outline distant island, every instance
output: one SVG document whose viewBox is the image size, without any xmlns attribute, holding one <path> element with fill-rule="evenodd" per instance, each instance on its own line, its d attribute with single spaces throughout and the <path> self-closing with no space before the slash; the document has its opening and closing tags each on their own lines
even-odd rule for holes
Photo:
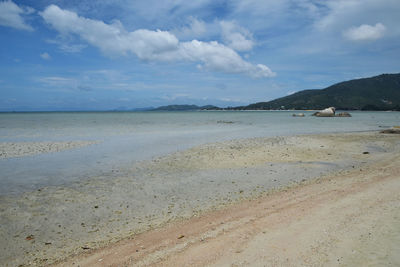
<svg viewBox="0 0 400 267">
<path fill-rule="evenodd" d="M 211 105 L 202 106 L 192 105 L 169 105 L 167 106 L 163 106 L 150 110 L 153 111 L 188 111 L 207 110 L 220 110 L 221 108 Z"/>
<path fill-rule="evenodd" d="M 333 105 L 337 110 L 357 110 L 386 111 L 391 110 L 396 111 L 400 111 L 400 73 L 398 74 L 384 74 L 368 78 L 356 79 L 338 83 L 323 89 L 317 89 L 305 90 L 267 102 L 259 102 L 245 106 L 222 108 L 210 105 L 205 106 L 187 105 L 174 105 L 164 106 L 151 110 L 156 111 L 185 111 L 208 110 L 319 110 Z"/>
</svg>

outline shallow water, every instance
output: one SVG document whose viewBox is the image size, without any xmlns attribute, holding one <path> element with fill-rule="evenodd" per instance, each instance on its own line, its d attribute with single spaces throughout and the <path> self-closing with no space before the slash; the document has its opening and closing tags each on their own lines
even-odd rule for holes
<svg viewBox="0 0 400 267">
<path fill-rule="evenodd" d="M 318 118 L 310 116 L 313 112 L 304 112 L 307 117 L 292 117 L 293 111 L 262 111 L 232 112 L 208 111 L 206 112 L 95 112 L 41 113 L 0 113 L 0 142 L 49 141 L 71 141 L 80 140 L 101 141 L 97 144 L 58 152 L 16 158 L 0 159 L 0 195 L 21 193 L 49 185 L 66 185 L 72 182 L 99 175 L 112 177 L 113 170 L 123 171 L 130 167 L 134 162 L 151 158 L 206 143 L 241 138 L 269 136 L 281 136 L 314 133 L 365 131 L 375 130 L 400 124 L 400 112 L 351 112 L 352 118 Z"/>
</svg>

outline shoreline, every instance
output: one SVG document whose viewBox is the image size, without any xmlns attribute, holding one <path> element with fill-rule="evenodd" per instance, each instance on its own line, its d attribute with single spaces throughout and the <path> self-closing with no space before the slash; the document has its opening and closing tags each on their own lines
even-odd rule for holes
<svg viewBox="0 0 400 267">
<path fill-rule="evenodd" d="M 96 177 L 68 187 L 47 187 L 37 191 L 23 194 L 19 200 L 12 197 L 3 197 L 1 202 L 2 216 L 2 249 L 8 253 L 0 262 L 13 265 L 26 264 L 46 265 L 59 261 L 67 257 L 115 244 L 117 242 L 144 232 L 152 231 L 195 216 L 253 199 L 274 191 L 328 174 L 346 171 L 379 161 L 393 154 L 400 145 L 397 136 L 369 133 L 362 133 L 306 135 L 270 138 L 252 138 L 205 144 L 140 163 L 123 173 L 117 173 L 112 177 Z M 32 239 L 26 240 L 32 235 Z"/>
<path fill-rule="evenodd" d="M 253 265 L 293 266 L 298 265 L 335 266 L 339 265 L 350 266 L 362 266 L 366 264 L 371 266 L 396 265 L 400 263 L 398 242 L 400 238 L 399 218 L 400 214 L 400 198 L 397 193 L 400 188 L 399 171 L 400 156 L 396 155 L 379 162 L 370 164 L 362 170 L 352 170 L 321 177 L 255 199 L 243 201 L 216 211 L 207 212 L 200 216 L 146 232 L 103 248 L 75 256 L 52 266 L 160 266 L 232 266 Z"/>
</svg>

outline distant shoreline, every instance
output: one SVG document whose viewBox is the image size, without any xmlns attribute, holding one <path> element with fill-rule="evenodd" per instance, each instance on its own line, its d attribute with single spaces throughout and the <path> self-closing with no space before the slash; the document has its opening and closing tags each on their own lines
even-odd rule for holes
<svg viewBox="0 0 400 267">
<path fill-rule="evenodd" d="M 157 112 L 212 112 L 216 111 L 221 112 L 266 112 L 270 111 L 275 112 L 281 111 L 284 112 L 295 112 L 297 111 L 302 112 L 311 111 L 313 112 L 321 110 L 316 108 L 315 110 L 309 109 L 275 109 L 267 110 L 253 109 L 255 110 L 247 109 L 232 109 L 222 108 L 217 110 L 158 110 L 144 110 L 140 111 L 130 110 L 82 110 L 84 111 L 78 110 L 56 111 L 57 110 L 39 111 L 0 111 L 0 114 L 7 114 L 30 113 L 126 113 Z M 337 111 L 358 112 L 400 112 L 399 110 L 357 110 L 341 109 L 337 109 Z"/>
</svg>

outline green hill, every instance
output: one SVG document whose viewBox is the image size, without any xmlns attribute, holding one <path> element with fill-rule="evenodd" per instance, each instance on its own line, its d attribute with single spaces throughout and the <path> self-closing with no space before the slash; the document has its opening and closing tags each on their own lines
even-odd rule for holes
<svg viewBox="0 0 400 267">
<path fill-rule="evenodd" d="M 233 108 L 240 110 L 265 110 L 288 109 L 294 109 L 303 110 L 312 109 L 317 110 L 332 106 L 342 110 L 400 110 L 400 74 L 383 74 L 370 78 L 356 79 L 335 84 L 324 89 L 306 90 L 301 91 L 285 97 L 280 98 L 267 102 L 260 102 L 246 106 Z"/>
</svg>

